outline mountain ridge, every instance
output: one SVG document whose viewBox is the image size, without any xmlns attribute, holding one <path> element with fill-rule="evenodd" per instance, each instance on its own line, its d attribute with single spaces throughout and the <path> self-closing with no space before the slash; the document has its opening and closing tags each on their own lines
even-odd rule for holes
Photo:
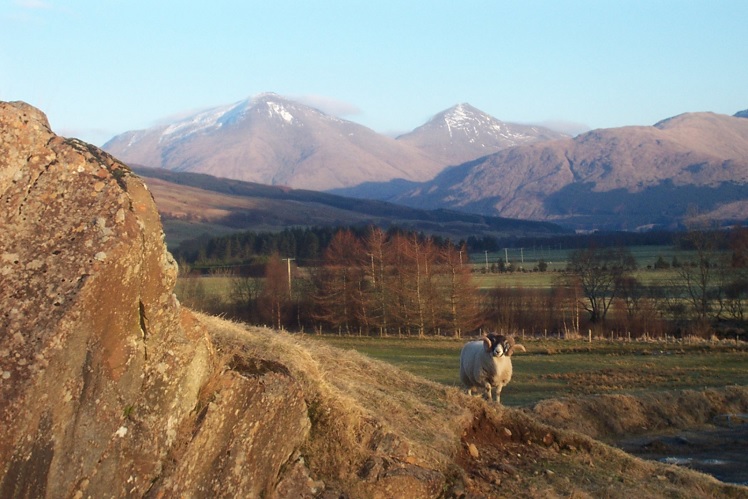
<svg viewBox="0 0 748 499">
<path fill-rule="evenodd" d="M 411 132 L 392 138 L 269 92 L 228 106 L 220 106 L 159 127 L 118 135 L 103 147 L 127 163 L 161 167 L 176 171 L 202 173 L 264 184 L 330 192 L 342 196 L 383 200 L 424 209 L 445 208 L 494 216 L 561 223 L 580 229 L 662 226 L 671 228 L 683 223 L 690 205 L 719 220 L 741 220 L 748 211 L 748 196 L 743 189 L 748 183 L 748 120 L 741 119 L 746 110 L 730 116 L 710 112 L 684 113 L 661 120 L 653 125 L 594 129 L 572 137 L 538 127 L 505 123 L 463 102 L 439 113 Z"/>
<path fill-rule="evenodd" d="M 573 138 L 514 147 L 444 171 L 432 180 L 418 185 L 408 191 L 391 197 L 391 201 L 424 208 L 439 206 L 490 214 L 563 223 L 575 217 L 567 211 L 572 206 L 589 216 L 588 220 L 594 223 L 594 209 L 620 210 L 622 220 L 627 212 L 625 199 L 621 207 L 597 208 L 592 199 L 601 202 L 600 195 L 609 192 L 636 194 L 668 187 L 677 188 L 719 189 L 725 186 L 738 186 L 738 190 L 727 197 L 724 203 L 748 200 L 748 121 L 713 113 L 685 113 L 647 127 L 627 127 L 593 130 Z M 668 223 L 681 220 L 688 208 L 681 201 Z M 720 202 L 710 202 L 705 208 L 712 210 L 720 209 Z"/>
<path fill-rule="evenodd" d="M 229 105 L 214 107 L 171 122 L 143 130 L 129 131 L 113 137 L 103 148 L 127 163 L 158 167 L 178 171 L 188 171 L 260 183 L 321 190 L 349 187 L 371 181 L 378 182 L 399 179 L 416 182 L 429 180 L 450 164 L 458 164 L 518 143 L 566 136 L 544 128 L 506 124 L 464 103 L 438 114 L 428 123 L 411 133 L 393 139 L 360 125 L 328 114 L 273 93 L 265 93 Z M 453 125 L 459 112 L 461 129 L 468 123 L 473 123 L 472 131 L 452 140 L 439 151 L 429 145 L 442 140 L 430 137 L 441 133 L 434 124 L 436 120 L 452 114 Z"/>
</svg>

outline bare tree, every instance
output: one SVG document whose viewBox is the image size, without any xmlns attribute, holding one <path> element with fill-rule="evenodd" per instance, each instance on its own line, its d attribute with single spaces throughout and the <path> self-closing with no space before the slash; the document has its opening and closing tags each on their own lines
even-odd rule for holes
<svg viewBox="0 0 748 499">
<path fill-rule="evenodd" d="M 418 328 L 421 313 L 420 292 L 418 285 L 418 271 L 416 267 L 416 252 L 411 246 L 411 241 L 408 236 L 401 234 L 394 234 L 390 240 L 390 254 L 393 277 L 390 281 L 389 289 L 394 299 L 393 318 L 399 331 L 410 331 L 413 327 Z"/>
<path fill-rule="evenodd" d="M 315 309 L 314 315 L 315 319 L 324 322 L 330 327 L 349 332 L 358 325 L 357 319 L 361 317 L 363 300 L 362 291 L 364 272 L 361 263 L 362 248 L 358 239 L 348 229 L 336 233 L 325 252 L 323 263 L 316 276 Z"/>
<path fill-rule="evenodd" d="M 472 330 L 478 327 L 482 321 L 478 290 L 472 279 L 471 267 L 463 261 L 463 255 L 467 261 L 467 251 L 464 247 L 459 250 L 449 243 L 442 249 L 441 257 L 447 278 L 447 287 L 446 292 L 447 298 L 446 321 L 457 339 L 465 332 Z"/>
<path fill-rule="evenodd" d="M 721 235 L 718 231 L 699 228 L 693 228 L 682 238 L 681 245 L 692 251 L 692 256 L 683 258 L 684 262 L 677 267 L 677 277 L 693 315 L 693 319 L 702 324 L 713 318 L 717 318 L 721 314 L 723 302 L 722 297 L 724 292 L 723 279 L 724 262 L 720 262 L 722 258 L 718 251 Z"/>
<path fill-rule="evenodd" d="M 289 293 L 287 269 L 287 265 L 283 262 L 278 254 L 274 253 L 267 262 L 265 272 L 265 278 L 259 300 L 261 316 L 272 324 L 276 329 L 282 329 L 284 324 L 284 316 L 290 300 Z"/>
<path fill-rule="evenodd" d="M 747 315 L 746 304 L 748 301 L 748 228 L 740 227 L 735 227 L 731 233 L 729 246 L 731 251 L 729 267 L 729 272 L 730 278 L 726 284 L 725 293 L 725 309 L 731 318 L 740 321 L 745 320 Z"/>
<path fill-rule="evenodd" d="M 235 275 L 231 277 L 231 286 L 229 295 L 231 302 L 235 308 L 238 315 L 246 319 L 253 318 L 262 289 L 262 284 L 260 279 L 246 275 Z"/>
<path fill-rule="evenodd" d="M 611 304 L 620 291 L 623 277 L 630 271 L 636 269 L 636 263 L 628 248 L 589 248 L 575 251 L 570 254 L 567 268 L 568 274 L 572 281 L 571 285 L 578 285 L 585 299 L 582 301 L 582 305 L 589 314 L 589 321 L 594 324 L 604 322 Z"/>
</svg>

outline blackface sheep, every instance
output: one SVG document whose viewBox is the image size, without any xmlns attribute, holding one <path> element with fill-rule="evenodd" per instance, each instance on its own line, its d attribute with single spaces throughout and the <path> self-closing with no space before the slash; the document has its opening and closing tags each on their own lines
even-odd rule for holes
<svg viewBox="0 0 748 499">
<path fill-rule="evenodd" d="M 486 390 L 487 399 L 500 403 L 500 395 L 502 388 L 508 384 L 512 376 L 512 367 L 511 356 L 515 350 L 526 351 L 523 345 L 515 343 L 514 338 L 491 333 L 479 340 L 466 343 L 461 351 L 460 364 L 460 377 L 462 384 L 466 387 L 468 394 L 473 395 L 473 388 L 482 388 Z"/>
</svg>

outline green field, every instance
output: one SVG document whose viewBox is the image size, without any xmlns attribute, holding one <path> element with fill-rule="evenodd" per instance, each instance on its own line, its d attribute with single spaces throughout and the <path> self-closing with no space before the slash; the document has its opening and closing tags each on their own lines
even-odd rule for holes
<svg viewBox="0 0 748 499">
<path fill-rule="evenodd" d="M 569 340 L 527 340 L 524 344 L 529 352 L 516 354 L 513 358 L 514 374 L 512 382 L 502 391 L 502 404 L 510 406 L 530 405 L 544 399 L 575 395 L 611 393 L 641 394 L 649 391 L 722 387 L 729 385 L 748 385 L 748 346 L 742 344 L 738 347 L 731 343 L 711 344 L 706 342 L 692 343 L 659 343 L 595 341 L 591 343 Z M 310 337 L 314 341 L 324 341 L 343 349 L 352 349 L 374 358 L 390 363 L 417 375 L 451 386 L 459 386 L 459 356 L 464 340 L 440 339 L 348 337 L 326 335 Z"/>
<path fill-rule="evenodd" d="M 546 249 L 525 249 L 521 255 L 519 249 L 509 249 L 507 252 L 510 262 L 516 267 L 522 266 L 526 271 L 519 271 L 500 273 L 485 273 L 484 254 L 472 254 L 469 259 L 475 270 L 473 277 L 479 289 L 492 289 L 498 287 L 539 288 L 550 288 L 559 276 L 561 270 L 566 269 L 568 256 L 572 250 Z M 675 255 L 683 262 L 691 256 L 689 252 L 679 251 L 670 246 L 638 246 L 629 248 L 636 260 L 639 268 L 634 274 L 644 285 L 656 283 L 668 284 L 676 277 L 676 270 L 656 270 L 650 269 L 661 255 L 669 264 Z M 231 286 L 231 278 L 219 274 L 201 277 L 205 292 L 209 295 L 218 297 L 223 300 L 227 299 Z M 541 258 L 549 265 L 547 272 L 532 271 Z M 488 253 L 489 264 L 505 257 L 504 251 L 496 253 Z M 182 285 L 178 283 L 176 292 L 179 297 Z M 520 263 L 520 258 L 524 258 L 524 264 Z"/>
<path fill-rule="evenodd" d="M 470 255 L 470 261 L 475 269 L 474 277 L 479 288 L 488 289 L 498 287 L 549 288 L 562 270 L 566 269 L 571 249 L 546 249 L 536 248 L 526 248 L 522 250 L 514 248 L 494 253 Z M 671 269 L 665 270 L 653 270 L 654 265 L 660 256 L 669 264 L 676 256 L 682 263 L 695 257 L 695 252 L 683 251 L 670 246 L 633 246 L 627 248 L 636 260 L 639 269 L 632 274 L 645 285 L 656 283 L 667 283 L 673 280 L 677 272 Z M 485 269 L 500 259 L 505 261 L 506 257 L 515 271 L 502 273 L 486 273 Z M 541 259 L 548 264 L 548 269 L 544 272 L 533 271 Z M 484 262 L 488 257 L 488 265 Z"/>
<path fill-rule="evenodd" d="M 515 268 L 522 267 L 530 272 L 541 259 L 549 265 L 549 271 L 565 269 L 567 260 L 574 249 L 554 249 L 537 247 L 535 248 L 511 248 L 493 253 L 470 253 L 470 262 L 477 266 L 485 266 L 485 261 L 487 256 L 489 266 L 500 259 L 508 262 Z M 676 254 L 679 259 L 690 252 L 678 250 L 671 246 L 659 246 L 649 245 L 647 246 L 633 246 L 627 247 L 636 260 L 639 267 L 645 268 L 649 265 L 653 265 L 661 255 L 669 263 Z"/>
</svg>

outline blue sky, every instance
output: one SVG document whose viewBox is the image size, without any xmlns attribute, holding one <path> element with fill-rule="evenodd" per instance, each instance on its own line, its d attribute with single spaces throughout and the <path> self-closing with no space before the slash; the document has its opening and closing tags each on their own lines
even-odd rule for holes
<svg viewBox="0 0 748 499">
<path fill-rule="evenodd" d="M 238 101 L 263 92 L 276 92 L 387 134 L 409 131 L 455 103 L 467 102 L 501 120 L 520 123 L 571 122 L 593 128 L 646 125 L 683 112 L 708 111 L 729 114 L 748 108 L 748 1 L 744 0 L 566 0 L 294 1 L 84 0 L 0 0 L 0 100 L 23 100 L 46 111 L 54 131 L 99 145 L 120 132 L 149 127 L 174 115 Z"/>
</svg>

